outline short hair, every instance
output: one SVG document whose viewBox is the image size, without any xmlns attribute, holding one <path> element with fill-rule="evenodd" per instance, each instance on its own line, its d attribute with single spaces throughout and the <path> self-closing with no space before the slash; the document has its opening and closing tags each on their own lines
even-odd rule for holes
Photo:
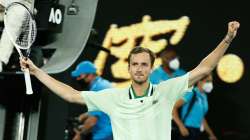
<svg viewBox="0 0 250 140">
<path fill-rule="evenodd" d="M 160 57 L 163 58 L 167 55 L 171 54 L 171 53 L 175 55 L 176 56 L 177 55 L 176 50 L 170 47 L 164 50 L 160 53 Z"/>
<path fill-rule="evenodd" d="M 130 51 L 128 58 L 128 63 L 130 66 L 130 60 L 132 55 L 135 54 L 143 53 L 144 52 L 149 54 L 151 62 L 151 68 L 153 66 L 156 56 L 150 49 L 141 47 L 139 46 L 138 46 L 134 48 Z"/>
</svg>

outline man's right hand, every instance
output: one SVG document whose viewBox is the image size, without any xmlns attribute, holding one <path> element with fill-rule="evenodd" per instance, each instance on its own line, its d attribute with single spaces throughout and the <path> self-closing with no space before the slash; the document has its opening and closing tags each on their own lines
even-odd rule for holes
<svg viewBox="0 0 250 140">
<path fill-rule="evenodd" d="M 189 132 L 187 128 L 185 126 L 181 126 L 180 128 L 179 126 L 179 130 L 182 136 L 185 137 L 189 136 Z"/>
<path fill-rule="evenodd" d="M 20 58 L 20 62 L 21 70 L 24 71 L 24 69 L 28 68 L 31 74 L 34 75 L 35 75 L 35 74 L 38 70 L 39 68 L 33 64 L 33 62 L 29 59 L 24 58 Z"/>
</svg>

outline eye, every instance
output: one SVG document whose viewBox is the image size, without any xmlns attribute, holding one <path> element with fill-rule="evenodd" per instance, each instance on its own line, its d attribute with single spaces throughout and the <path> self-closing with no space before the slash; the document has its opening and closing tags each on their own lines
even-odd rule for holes
<svg viewBox="0 0 250 140">
<path fill-rule="evenodd" d="M 148 66 L 148 63 L 142 63 L 142 66 Z"/>
<path fill-rule="evenodd" d="M 132 63 L 132 66 L 134 66 L 138 65 L 138 63 Z"/>
</svg>

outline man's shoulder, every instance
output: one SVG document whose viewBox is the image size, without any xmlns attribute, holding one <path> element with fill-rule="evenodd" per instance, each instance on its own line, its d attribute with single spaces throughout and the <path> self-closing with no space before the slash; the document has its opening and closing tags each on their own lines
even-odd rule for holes
<svg viewBox="0 0 250 140">
<path fill-rule="evenodd" d="M 163 72 L 163 70 L 162 66 L 159 66 L 155 68 L 152 72 L 153 73 L 159 73 Z"/>
<path fill-rule="evenodd" d="M 167 85 L 171 87 L 173 85 L 180 85 L 181 80 L 182 81 L 185 81 L 188 75 L 188 73 L 185 73 L 185 74 L 174 77 L 163 81 L 157 84 L 154 84 L 158 87 L 159 86 L 166 86 Z"/>
<path fill-rule="evenodd" d="M 121 94 L 128 93 L 128 88 L 123 88 L 111 87 L 113 88 L 108 88 L 101 90 L 107 92 L 114 94 L 112 93 L 117 94 Z"/>
</svg>

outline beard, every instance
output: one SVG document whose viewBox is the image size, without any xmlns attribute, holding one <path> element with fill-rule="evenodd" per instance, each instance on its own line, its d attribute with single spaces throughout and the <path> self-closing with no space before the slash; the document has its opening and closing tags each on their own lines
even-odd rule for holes
<svg viewBox="0 0 250 140">
<path fill-rule="evenodd" d="M 134 80 L 135 83 L 139 85 L 141 85 L 147 82 L 147 80 L 142 81 Z"/>
<path fill-rule="evenodd" d="M 147 82 L 148 77 L 144 78 L 146 79 L 140 80 L 142 79 L 139 80 L 135 78 L 133 79 L 134 83 L 139 84 L 137 85 L 141 85 Z"/>
</svg>

